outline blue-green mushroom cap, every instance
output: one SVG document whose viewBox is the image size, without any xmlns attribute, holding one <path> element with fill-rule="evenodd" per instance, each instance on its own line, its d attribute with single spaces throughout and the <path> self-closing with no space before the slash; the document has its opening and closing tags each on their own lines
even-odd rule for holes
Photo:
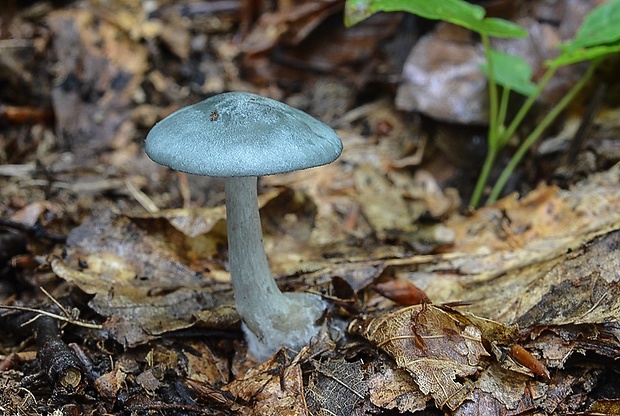
<svg viewBox="0 0 620 416">
<path fill-rule="evenodd" d="M 245 92 L 229 92 L 216 95 L 201 102 L 178 110 L 155 125 L 147 135 L 145 146 L 146 152 L 153 161 L 176 170 L 193 174 L 222 177 L 241 176 L 262 176 L 299 170 L 327 164 L 338 158 L 342 151 L 342 142 L 334 130 L 327 125 L 302 111 L 275 100 Z"/>
</svg>

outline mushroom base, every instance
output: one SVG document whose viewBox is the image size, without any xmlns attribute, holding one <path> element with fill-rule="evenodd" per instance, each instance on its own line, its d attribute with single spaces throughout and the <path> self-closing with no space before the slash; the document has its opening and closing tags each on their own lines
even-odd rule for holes
<svg viewBox="0 0 620 416">
<path fill-rule="evenodd" d="M 320 327 L 315 324 L 321 317 L 325 309 L 325 302 L 318 296 L 306 293 L 288 292 L 282 294 L 278 306 L 269 305 L 253 315 L 244 317 L 243 329 L 250 353 L 260 361 L 264 361 L 270 357 L 284 345 L 293 349 L 298 350 L 307 345 L 310 339 L 318 334 Z M 261 336 L 256 334 L 265 334 Z"/>
</svg>

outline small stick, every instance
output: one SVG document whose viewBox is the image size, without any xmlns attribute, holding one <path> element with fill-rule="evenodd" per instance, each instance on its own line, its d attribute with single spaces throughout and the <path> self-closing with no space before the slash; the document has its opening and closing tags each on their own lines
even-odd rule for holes
<svg viewBox="0 0 620 416">
<path fill-rule="evenodd" d="M 154 203 L 152 199 L 133 184 L 131 180 L 128 179 L 124 182 L 126 187 L 130 193 L 134 198 L 147 212 L 151 213 L 155 213 L 159 212 L 158 206 Z"/>
<path fill-rule="evenodd" d="M 25 326 L 31 323 L 44 316 L 50 318 L 69 323 L 74 325 L 92 329 L 101 329 L 104 327 L 102 325 L 79 321 L 69 317 L 69 318 L 56 314 L 42 310 L 33 308 L 16 306 L 6 305 L 0 305 L 0 309 L 17 310 L 27 312 L 32 312 L 38 315 L 28 321 L 23 323 L 22 326 Z"/>
</svg>

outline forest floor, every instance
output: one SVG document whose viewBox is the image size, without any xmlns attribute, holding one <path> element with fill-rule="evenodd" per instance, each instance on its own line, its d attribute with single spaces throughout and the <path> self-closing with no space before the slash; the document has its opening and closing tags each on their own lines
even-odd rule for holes
<svg viewBox="0 0 620 416">
<path fill-rule="evenodd" d="M 570 141 L 585 121 L 597 87 L 592 86 L 530 152 L 500 201 L 475 210 L 467 206 L 484 154 L 484 126 L 449 121 L 396 107 L 404 66 L 417 37 L 435 30 L 432 25 L 401 14 L 382 14 L 350 29 L 343 26 L 343 1 L 279 2 L 272 10 L 265 1 L 172 1 L 90 0 L 56 2 L 8 0 L 0 18 L 0 415 L 413 415 L 620 414 L 620 111 L 612 96 L 615 85 L 608 84 L 609 97 L 600 101 L 579 150 L 569 156 Z M 158 166 L 144 154 L 144 138 L 155 123 L 180 108 L 224 91 L 250 91 L 286 102 L 332 125 L 345 144 L 341 158 L 327 166 L 259 178 L 259 202 L 266 251 L 272 271 L 282 290 L 315 292 L 328 303 L 319 335 L 300 351 L 284 348 L 263 363 L 249 355 L 235 307 L 228 267 L 223 180 L 189 175 Z M 560 81 L 572 80 L 569 72 L 559 75 Z"/>
</svg>

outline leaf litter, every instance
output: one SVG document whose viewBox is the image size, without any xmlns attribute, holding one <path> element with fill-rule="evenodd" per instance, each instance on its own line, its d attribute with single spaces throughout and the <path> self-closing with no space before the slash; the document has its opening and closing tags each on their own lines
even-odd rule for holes
<svg viewBox="0 0 620 416">
<path fill-rule="evenodd" d="M 474 230 L 486 243 L 470 254 L 467 237 L 450 247 L 456 251 L 432 255 L 355 260 L 357 249 L 343 242 L 338 247 L 341 257 L 327 260 L 319 253 L 333 250 L 333 241 L 324 247 L 313 245 L 313 254 L 299 259 L 300 244 L 269 244 L 288 231 L 279 227 L 265 226 L 268 255 L 277 270 L 295 281 L 324 286 L 337 277 L 345 280 L 355 293 L 370 296 L 365 310 L 374 309 L 367 317 L 352 321 L 349 333 L 363 337 L 388 354 L 399 368 L 406 370 L 419 390 L 415 403 L 430 394 L 439 408 L 446 406 L 456 412 L 471 412 L 470 399 L 519 413 L 535 406 L 527 387 L 549 374 L 539 359 L 552 370 L 562 368 L 572 354 L 588 350 L 610 358 L 618 356 L 619 342 L 602 335 L 617 333 L 617 276 L 618 216 L 605 201 L 596 206 L 587 188 L 611 201 L 620 197 L 614 184 L 619 177 L 618 168 L 605 173 L 594 177 L 589 187 L 583 182 L 572 191 L 544 188 L 522 200 L 504 199 L 506 206 L 495 230 L 505 230 L 500 222 L 512 217 L 509 227 L 522 230 L 522 235 L 534 231 L 519 224 L 528 222 L 527 211 L 545 206 L 547 215 L 566 222 L 567 226 L 538 227 L 536 236 L 520 239 L 510 233 L 501 239 L 487 230 L 488 218 L 480 213 L 482 223 L 456 216 L 448 221 L 455 233 Z M 230 289 L 227 285 L 224 255 L 216 249 L 225 245 L 221 228 L 222 210 L 218 208 L 198 210 L 179 210 L 119 219 L 97 217 L 93 225 L 86 223 L 69 234 L 67 259 L 80 258 L 83 265 L 96 268 L 88 280 L 79 281 L 55 259 L 51 264 L 59 276 L 70 280 L 86 291 L 101 287 L 105 308 L 94 297 L 90 304 L 100 314 L 113 317 L 106 325 L 118 341 L 132 346 L 155 338 L 163 333 L 196 325 L 203 327 L 230 328 L 236 324 Z M 387 269 L 396 281 L 419 284 L 438 307 L 422 297 L 420 304 L 403 309 L 369 291 Z M 335 376 L 316 362 L 315 367 L 325 380 L 311 382 L 305 395 L 314 408 L 344 404 L 330 384 Z M 138 291 L 132 298 L 123 287 L 120 269 L 114 269 L 114 285 L 102 283 L 108 275 L 80 251 L 79 236 L 88 234 L 87 247 L 99 262 L 109 262 L 124 271 L 125 280 Z M 261 204 L 266 223 L 290 214 L 304 218 L 295 204 L 286 204 L 293 212 L 283 212 L 280 204 L 270 213 L 269 202 L 291 192 L 284 190 L 264 194 Z M 370 397 L 369 388 L 360 368 L 338 369 L 364 385 L 362 392 L 351 390 L 352 409 L 358 399 Z M 284 240 L 306 239 L 312 229 L 296 222 L 297 233 L 293 231 Z M 139 338 L 128 338 L 119 319 L 138 323 Z M 151 267 L 147 272 L 114 258 L 106 259 L 105 251 L 112 249 L 116 257 L 124 253 L 128 262 Z M 269 388 L 259 393 L 266 401 L 254 410 L 270 406 Z M 195 255 L 210 252 L 212 258 L 207 267 Z M 155 247 L 147 250 L 148 262 L 139 257 L 150 240 Z M 458 311 L 440 304 L 460 300 Z M 113 230 L 110 237 L 99 236 L 94 230 Z M 206 240 L 199 250 L 191 249 L 196 239 Z M 523 360 L 513 352 L 519 348 L 531 358 Z M 522 342 L 539 357 L 535 358 L 517 343 Z M 195 319 L 209 309 L 209 321 Z M 161 316 L 167 314 L 166 326 L 161 328 Z M 180 260 L 173 253 L 184 253 L 187 257 Z M 107 237 L 108 246 L 96 242 Z M 573 237 L 581 233 L 585 243 Z M 243 379 L 238 379 L 233 386 L 243 385 Z M 482 210 L 495 211 L 501 208 L 490 207 Z M 135 279 L 143 274 L 150 279 Z M 591 343 L 579 340 L 584 335 Z M 586 324 L 595 326 L 588 332 Z M 602 341 L 607 349 L 596 345 Z"/>
<path fill-rule="evenodd" d="M 13 140 L 11 165 L 2 165 L 3 214 L 22 224 L 30 246 L 16 244 L 7 259 L 20 266 L 28 285 L 52 287 L 51 295 L 81 311 L 80 319 L 103 323 L 100 332 L 64 326 L 64 337 L 81 360 L 86 382 L 71 394 L 56 385 L 51 404 L 68 411 L 96 409 L 104 413 L 129 411 L 180 414 L 389 414 L 437 409 L 453 414 L 517 414 L 540 411 L 561 414 L 582 410 L 614 413 L 614 395 L 587 396 L 612 376 L 620 350 L 618 315 L 619 166 L 594 174 L 568 189 L 542 185 L 520 198 L 511 195 L 493 205 L 462 216 L 458 193 L 437 183 L 442 174 L 430 164 L 421 165 L 426 139 L 383 98 L 353 109 L 337 100 L 323 114 L 334 121 L 345 144 L 345 152 L 338 163 L 316 169 L 261 179 L 261 212 L 268 258 L 280 285 L 288 290 L 310 290 L 332 303 L 321 338 L 300 352 L 283 350 L 261 365 L 246 356 L 228 275 L 224 210 L 213 183 L 190 177 L 188 183 L 146 162 L 140 147 L 143 130 L 172 110 L 203 95 L 245 86 L 233 61 L 241 49 L 242 65 L 255 71 L 254 80 L 292 79 L 285 65 L 268 65 L 265 52 L 283 53 L 279 62 L 292 62 L 301 57 L 343 72 L 342 56 L 358 64 L 370 56 L 367 49 L 353 48 L 335 35 L 330 41 L 332 62 L 318 61 L 316 49 L 303 42 L 325 29 L 337 2 L 281 11 L 258 20 L 241 48 L 228 35 L 232 10 L 222 2 L 169 5 L 150 15 L 126 1 L 117 1 L 118 13 L 109 14 L 103 6 L 50 12 L 39 40 L 54 38 L 54 86 L 45 84 L 57 118 L 54 132 L 42 116 L 35 126 L 10 127 L 3 137 L 32 137 L 33 142 Z M 40 415 L 32 391 L 42 394 L 23 372 L 37 373 L 29 351 L 11 348 L 2 337 L 2 407 Z M 381 18 L 354 33 L 372 47 L 394 30 L 403 17 Z M 33 242 L 39 226 L 67 231 L 67 245 L 53 246 L 63 238 Z M 199 59 L 201 44 L 218 58 L 200 61 L 207 78 L 177 63 Z M 195 188 L 194 201 L 207 201 L 207 208 L 168 209 L 189 198 L 182 187 Z M 44 153 L 54 136 L 65 152 Z M 16 301 L 48 308 L 31 294 Z M 350 78 L 355 85 L 363 85 L 372 69 Z M 100 402 L 96 407 L 76 402 L 93 394 Z M 332 90 L 313 90 L 311 106 Z M 273 21 L 284 22 L 283 32 L 269 33 Z M 144 213 L 135 196 L 144 197 L 152 212 Z M 218 18 L 200 12 L 200 7 L 217 8 Z M 311 81 L 315 88 L 332 88 L 335 83 Z M 9 329 L 13 315 L 2 314 L 1 324 Z M 262 45 L 251 44 L 265 32 Z"/>
</svg>

